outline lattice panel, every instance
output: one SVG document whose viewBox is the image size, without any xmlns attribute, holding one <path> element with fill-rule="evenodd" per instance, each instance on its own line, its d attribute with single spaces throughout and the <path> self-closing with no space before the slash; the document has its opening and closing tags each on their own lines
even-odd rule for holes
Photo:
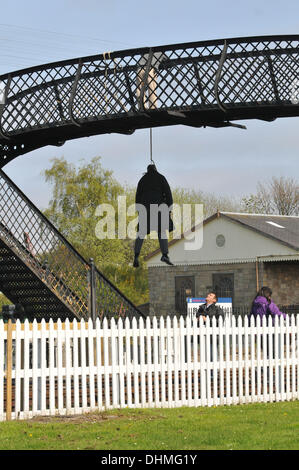
<svg viewBox="0 0 299 470">
<path fill-rule="evenodd" d="M 0 285 L 6 283 L 8 291 L 32 305 L 37 312 L 38 305 L 51 304 L 57 307 L 56 297 L 58 298 L 69 312 L 78 318 L 88 319 L 90 315 L 91 277 L 91 267 L 60 234 L 54 227 L 22 193 L 1 170 L 0 175 Z M 121 311 L 119 306 L 123 305 L 123 310 L 130 316 L 139 315 L 138 309 L 97 270 L 95 270 L 97 285 L 96 314 L 102 311 L 104 305 L 104 316 L 113 317 Z M 34 279 L 39 279 L 38 283 L 31 286 Z M 33 294 L 34 290 L 37 292 L 35 296 L 29 297 L 29 293 Z M 44 284 L 47 288 L 41 289 Z"/>
</svg>

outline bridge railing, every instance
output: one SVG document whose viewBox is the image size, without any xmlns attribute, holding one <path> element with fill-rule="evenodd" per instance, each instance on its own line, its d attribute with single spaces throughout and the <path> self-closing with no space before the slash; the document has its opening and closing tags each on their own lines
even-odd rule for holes
<svg viewBox="0 0 299 470">
<path fill-rule="evenodd" d="M 79 126 L 94 120 L 105 120 L 125 116 L 133 116 L 139 112 L 210 110 L 216 109 L 226 111 L 236 106 L 277 105 L 292 105 L 292 98 L 296 101 L 296 93 L 299 70 L 299 36 L 270 36 L 207 41 L 113 52 L 33 67 L 1 76 L 0 81 L 2 91 L 1 132 L 3 139 L 17 135 L 26 131 L 71 123 Z M 173 119 L 180 117 L 174 114 Z"/>
<path fill-rule="evenodd" d="M 66 303 L 75 317 L 86 320 L 90 317 L 114 317 L 139 315 L 138 309 L 90 262 L 85 260 L 9 178 L 4 172 L 0 170 L 0 237 L 12 250 L 51 290 L 55 294 Z"/>
</svg>

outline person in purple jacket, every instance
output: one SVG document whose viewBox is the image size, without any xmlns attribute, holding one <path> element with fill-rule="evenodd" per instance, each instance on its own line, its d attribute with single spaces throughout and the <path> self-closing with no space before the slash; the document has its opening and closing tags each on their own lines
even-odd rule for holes
<svg viewBox="0 0 299 470">
<path fill-rule="evenodd" d="M 252 303 L 251 313 L 255 318 L 255 320 L 259 316 L 261 320 L 268 317 L 272 316 L 272 323 L 274 324 L 276 318 L 283 316 L 284 319 L 286 319 L 286 314 L 280 311 L 276 304 L 273 301 L 271 297 L 272 295 L 272 291 L 269 287 L 263 286 L 258 292 Z M 277 351 L 276 348 L 276 341 L 274 333 L 272 336 L 272 359 L 278 358 L 279 360 L 281 357 L 281 342 L 283 339 L 281 334 L 278 334 L 277 339 Z M 266 340 L 266 344 L 263 344 L 263 338 L 261 338 L 261 347 L 266 358 L 270 360 L 269 333 Z M 278 371 L 278 386 L 277 391 L 281 392 L 282 388 L 281 375 L 281 366 L 279 366 Z M 269 383 L 270 377 L 270 369 L 268 366 L 266 369 L 266 377 L 267 383 Z M 262 369 L 262 375 L 265 373 Z M 271 373 L 273 374 L 273 370 Z M 272 378 L 273 381 L 273 375 Z"/>
<path fill-rule="evenodd" d="M 253 315 L 257 318 L 260 315 L 261 320 L 265 317 L 271 316 L 274 322 L 276 316 L 282 315 L 285 320 L 286 318 L 286 314 L 280 311 L 276 304 L 273 301 L 271 297 L 272 295 L 272 290 L 268 287 L 264 285 L 258 292 L 255 298 L 252 303 L 251 311 L 251 315 Z"/>
</svg>

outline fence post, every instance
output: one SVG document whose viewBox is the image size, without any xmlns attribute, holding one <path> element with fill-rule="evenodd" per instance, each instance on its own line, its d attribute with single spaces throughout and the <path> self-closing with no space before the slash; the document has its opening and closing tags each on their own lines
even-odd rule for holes
<svg viewBox="0 0 299 470">
<path fill-rule="evenodd" d="M 97 318 L 96 298 L 96 275 L 94 262 L 93 258 L 90 258 L 90 317 L 92 321 L 95 328 L 96 316 Z"/>
<path fill-rule="evenodd" d="M 9 319 L 7 325 L 7 348 L 6 353 L 7 351 L 6 372 L 6 420 L 11 420 L 12 404 L 12 323 L 11 319 Z"/>
</svg>

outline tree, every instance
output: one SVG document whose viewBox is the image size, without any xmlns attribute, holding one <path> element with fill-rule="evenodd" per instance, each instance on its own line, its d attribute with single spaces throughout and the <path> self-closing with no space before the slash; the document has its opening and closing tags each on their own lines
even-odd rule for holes
<svg viewBox="0 0 299 470">
<path fill-rule="evenodd" d="M 298 181 L 293 178 L 288 177 L 272 177 L 272 179 L 264 183 L 259 182 L 257 185 L 257 193 L 250 195 L 242 199 L 242 205 L 246 212 L 282 215 L 299 215 L 299 186 Z"/>
<path fill-rule="evenodd" d="M 99 240 L 95 235 L 96 225 L 98 220 L 96 216 L 96 209 L 100 204 L 109 203 L 117 210 L 117 197 L 124 193 L 124 189 L 112 176 L 112 172 L 103 168 L 100 161 L 100 157 L 94 157 L 89 164 L 81 164 L 78 168 L 62 159 L 54 158 L 52 167 L 44 172 L 46 181 L 53 184 L 53 197 L 45 214 L 57 228 L 80 253 L 86 259 L 93 257 L 97 266 L 112 262 L 122 263 L 124 254 L 121 242 L 117 239 L 107 239 Z"/>
<path fill-rule="evenodd" d="M 12 303 L 1 291 L 0 294 L 0 316 L 1 314 L 3 305 L 7 305 Z"/>
</svg>

